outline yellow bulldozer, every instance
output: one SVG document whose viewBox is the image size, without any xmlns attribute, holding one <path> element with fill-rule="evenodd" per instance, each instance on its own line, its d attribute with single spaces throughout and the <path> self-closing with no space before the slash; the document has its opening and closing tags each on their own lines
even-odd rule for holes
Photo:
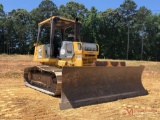
<svg viewBox="0 0 160 120">
<path fill-rule="evenodd" d="M 34 61 L 40 62 L 42 64 L 37 66 L 29 67 L 25 68 L 24 73 L 24 79 L 25 85 L 32 88 L 53 96 L 61 95 L 60 108 L 61 110 L 71 108 L 76 108 L 82 106 L 90 105 L 100 103 L 126 98 L 138 96 L 147 94 L 147 90 L 145 90 L 142 84 L 141 80 L 141 76 L 145 66 L 126 66 L 126 62 L 104 61 L 98 61 L 97 57 L 99 53 L 99 45 L 95 43 L 82 42 L 80 38 L 79 32 L 81 23 L 77 20 L 72 20 L 56 16 L 53 16 L 43 21 L 38 24 L 38 31 L 37 40 L 34 44 L 35 48 L 34 53 Z M 49 28 L 49 42 L 43 45 L 41 41 L 42 40 L 43 27 Z M 65 33 L 68 29 L 72 30 L 72 34 Z M 55 37 L 62 38 L 58 42 Z M 60 41 L 60 47 L 56 44 Z M 58 30 L 60 32 L 55 32 Z"/>
</svg>

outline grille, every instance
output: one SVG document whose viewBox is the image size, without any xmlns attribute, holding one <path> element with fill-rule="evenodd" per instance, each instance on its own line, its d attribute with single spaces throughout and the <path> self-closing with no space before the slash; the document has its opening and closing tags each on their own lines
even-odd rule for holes
<svg viewBox="0 0 160 120">
<path fill-rule="evenodd" d="M 85 55 L 85 57 L 83 59 L 83 66 L 91 66 L 94 61 L 96 60 L 96 56 L 94 55 Z"/>
</svg>

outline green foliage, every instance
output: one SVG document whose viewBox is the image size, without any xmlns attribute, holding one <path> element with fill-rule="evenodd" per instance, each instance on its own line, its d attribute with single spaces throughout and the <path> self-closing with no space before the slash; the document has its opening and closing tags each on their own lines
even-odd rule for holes
<svg viewBox="0 0 160 120">
<path fill-rule="evenodd" d="M 59 9 L 60 15 L 61 16 L 66 18 L 75 19 L 78 17 L 82 23 L 83 21 L 83 20 L 85 17 L 88 10 L 87 10 L 83 4 L 78 4 L 80 3 L 69 1 L 71 2 L 69 2 L 65 5 L 67 6 L 61 5 Z"/>
<path fill-rule="evenodd" d="M 0 53 L 3 53 L 4 47 L 4 41 L 5 43 L 4 36 L 4 27 L 5 17 L 5 13 L 3 9 L 3 5 L 1 3 L 0 6 Z"/>
<path fill-rule="evenodd" d="M 84 42 L 98 43 L 100 47 L 100 53 L 99 57 L 103 58 L 116 59 L 124 59 L 149 60 L 160 61 L 160 14 L 153 14 L 150 10 L 143 6 L 138 9 L 136 3 L 132 0 L 126 0 L 116 9 L 109 9 L 99 12 L 94 6 L 89 10 L 82 4 L 76 2 L 70 1 L 64 5 L 60 5 L 59 9 L 51 0 L 42 0 L 38 7 L 29 12 L 24 9 L 20 9 L 14 10 L 6 14 L 3 9 L 3 5 L 0 3 L 0 53 L 14 54 L 15 53 L 23 54 L 27 54 L 28 52 L 33 53 L 34 48 L 33 45 L 37 38 L 37 27 L 38 23 L 52 16 L 59 16 L 67 18 L 74 19 L 78 18 L 82 22 L 81 35 L 81 40 Z M 45 43 L 49 42 L 49 28 L 43 28 L 43 34 L 42 32 L 41 42 Z M 56 30 L 59 35 L 60 31 Z"/>
</svg>

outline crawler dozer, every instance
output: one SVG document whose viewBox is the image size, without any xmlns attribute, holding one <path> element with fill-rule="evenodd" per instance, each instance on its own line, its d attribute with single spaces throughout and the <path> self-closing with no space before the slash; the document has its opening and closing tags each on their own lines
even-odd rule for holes
<svg viewBox="0 0 160 120">
<path fill-rule="evenodd" d="M 42 64 L 37 66 L 29 67 L 25 68 L 24 73 L 24 79 L 25 85 L 32 88 L 53 96 L 61 95 L 60 108 L 61 110 L 71 108 L 106 102 L 120 99 L 125 98 L 133 97 L 147 94 L 147 92 L 144 88 L 141 82 L 141 76 L 145 66 L 126 66 L 126 62 L 104 61 L 97 61 L 97 57 L 99 53 L 99 45 L 95 43 L 82 42 L 80 38 L 79 31 L 81 23 L 77 20 L 72 20 L 55 16 L 50 17 L 50 18 L 43 21 L 38 24 L 38 31 L 37 40 L 34 44 L 35 48 L 34 53 L 34 61 L 40 62 Z M 45 27 L 50 30 L 48 39 L 43 40 L 44 28 Z M 67 31 L 71 30 L 71 35 Z M 60 45 L 57 45 L 59 41 Z M 46 43 L 42 42 L 46 41 Z"/>
</svg>

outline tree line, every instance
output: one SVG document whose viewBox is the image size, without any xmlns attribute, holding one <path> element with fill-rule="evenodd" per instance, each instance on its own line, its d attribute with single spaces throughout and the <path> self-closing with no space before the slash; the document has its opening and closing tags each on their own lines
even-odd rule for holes
<svg viewBox="0 0 160 120">
<path fill-rule="evenodd" d="M 37 27 L 38 23 L 52 16 L 59 16 L 71 19 L 75 19 L 78 17 L 82 24 L 81 31 L 81 37 L 82 41 L 94 43 L 98 43 L 100 47 L 100 58 L 119 59 L 144 60 L 160 61 L 160 14 L 153 14 L 150 10 L 143 6 L 142 6 L 137 9 L 137 4 L 132 0 L 125 0 L 118 8 L 114 9 L 110 8 L 103 11 L 98 11 L 94 6 L 89 10 L 82 4 L 75 2 L 71 1 L 67 3 L 58 7 L 56 5 L 53 1 L 49 0 L 42 0 L 40 4 L 30 12 L 24 9 L 19 9 L 10 11 L 6 13 L 3 9 L 3 5 L 0 3 L 0 53 L 13 54 L 25 54 L 29 52 L 33 54 L 34 48 L 33 44 L 36 40 L 37 34 Z M 49 34 L 49 29 L 45 29 L 44 34 L 47 40 L 47 34 Z"/>
</svg>

